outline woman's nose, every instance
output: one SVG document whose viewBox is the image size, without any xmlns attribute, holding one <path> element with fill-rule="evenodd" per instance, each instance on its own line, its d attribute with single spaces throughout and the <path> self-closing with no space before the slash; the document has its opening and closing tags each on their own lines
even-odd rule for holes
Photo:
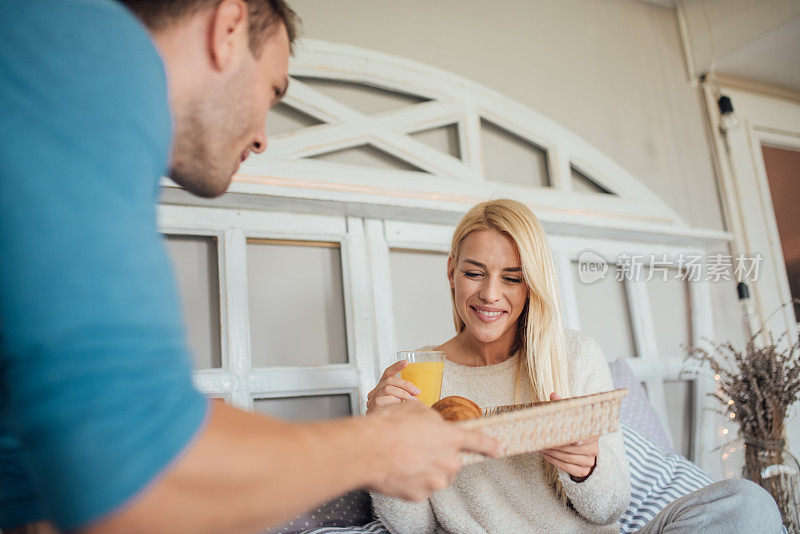
<svg viewBox="0 0 800 534">
<path fill-rule="evenodd" d="M 499 281 L 490 277 L 485 280 L 480 289 L 478 297 L 487 302 L 494 302 L 500 299 L 501 293 Z"/>
</svg>

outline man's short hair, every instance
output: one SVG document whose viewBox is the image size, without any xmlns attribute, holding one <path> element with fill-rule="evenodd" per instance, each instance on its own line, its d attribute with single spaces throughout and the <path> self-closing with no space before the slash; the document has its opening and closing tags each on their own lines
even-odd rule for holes
<svg viewBox="0 0 800 534">
<path fill-rule="evenodd" d="M 297 35 L 300 19 L 284 0 L 244 0 L 248 7 L 248 24 L 249 46 L 254 56 L 259 57 L 263 48 L 264 43 L 276 28 L 278 23 L 282 23 L 285 27 L 289 38 L 290 45 L 294 43 Z M 222 0 L 119 0 L 139 17 L 149 29 L 156 31 L 166 27 L 184 17 L 192 15 L 204 9 L 214 7 L 222 2 Z"/>
</svg>

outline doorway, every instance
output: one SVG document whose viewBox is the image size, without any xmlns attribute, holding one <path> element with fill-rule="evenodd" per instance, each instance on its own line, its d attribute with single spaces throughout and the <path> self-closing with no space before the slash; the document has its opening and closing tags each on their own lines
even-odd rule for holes
<svg viewBox="0 0 800 534">
<path fill-rule="evenodd" d="M 767 176 L 785 266 L 792 299 L 800 299 L 800 150 L 793 150 L 774 146 L 762 145 L 762 155 Z M 800 300 L 796 300 L 793 307 L 796 321 L 800 323 Z"/>
</svg>

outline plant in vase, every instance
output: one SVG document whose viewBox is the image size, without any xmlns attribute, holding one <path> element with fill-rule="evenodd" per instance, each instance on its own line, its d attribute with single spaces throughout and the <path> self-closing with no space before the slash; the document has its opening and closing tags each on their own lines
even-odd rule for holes
<svg viewBox="0 0 800 534">
<path fill-rule="evenodd" d="M 788 409 L 800 398 L 800 339 L 793 343 L 787 332 L 777 338 L 762 329 L 749 339 L 744 350 L 737 350 L 730 342 L 718 344 L 711 342 L 709 349 L 696 347 L 688 349 L 687 362 L 710 367 L 717 385 L 717 390 L 709 395 L 722 405 L 721 413 L 739 423 L 739 432 L 744 445 L 744 460 L 742 476 L 757 483 L 770 493 L 778 505 L 785 525 L 790 532 L 800 533 L 800 518 L 797 513 L 800 502 L 800 467 L 794 457 L 784 448 L 785 442 L 784 429 Z M 759 344 L 758 338 L 763 336 L 764 342 Z"/>
</svg>

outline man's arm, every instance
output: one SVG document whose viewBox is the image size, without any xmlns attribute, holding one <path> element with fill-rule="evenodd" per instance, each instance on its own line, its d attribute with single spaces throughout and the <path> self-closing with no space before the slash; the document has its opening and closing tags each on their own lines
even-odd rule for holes
<svg viewBox="0 0 800 534">
<path fill-rule="evenodd" d="M 325 500 L 358 487 L 366 487 L 413 500 L 423 499 L 431 492 L 449 485 L 461 465 L 457 452 L 465 450 L 497 455 L 497 443 L 482 434 L 464 431 L 442 420 L 437 414 L 416 403 L 393 406 L 374 416 L 303 425 L 291 424 L 241 411 L 219 403 L 214 406 L 207 426 L 180 459 L 142 495 L 111 517 L 88 529 L 93 534 L 140 532 L 251 532 L 281 523 Z"/>
</svg>

